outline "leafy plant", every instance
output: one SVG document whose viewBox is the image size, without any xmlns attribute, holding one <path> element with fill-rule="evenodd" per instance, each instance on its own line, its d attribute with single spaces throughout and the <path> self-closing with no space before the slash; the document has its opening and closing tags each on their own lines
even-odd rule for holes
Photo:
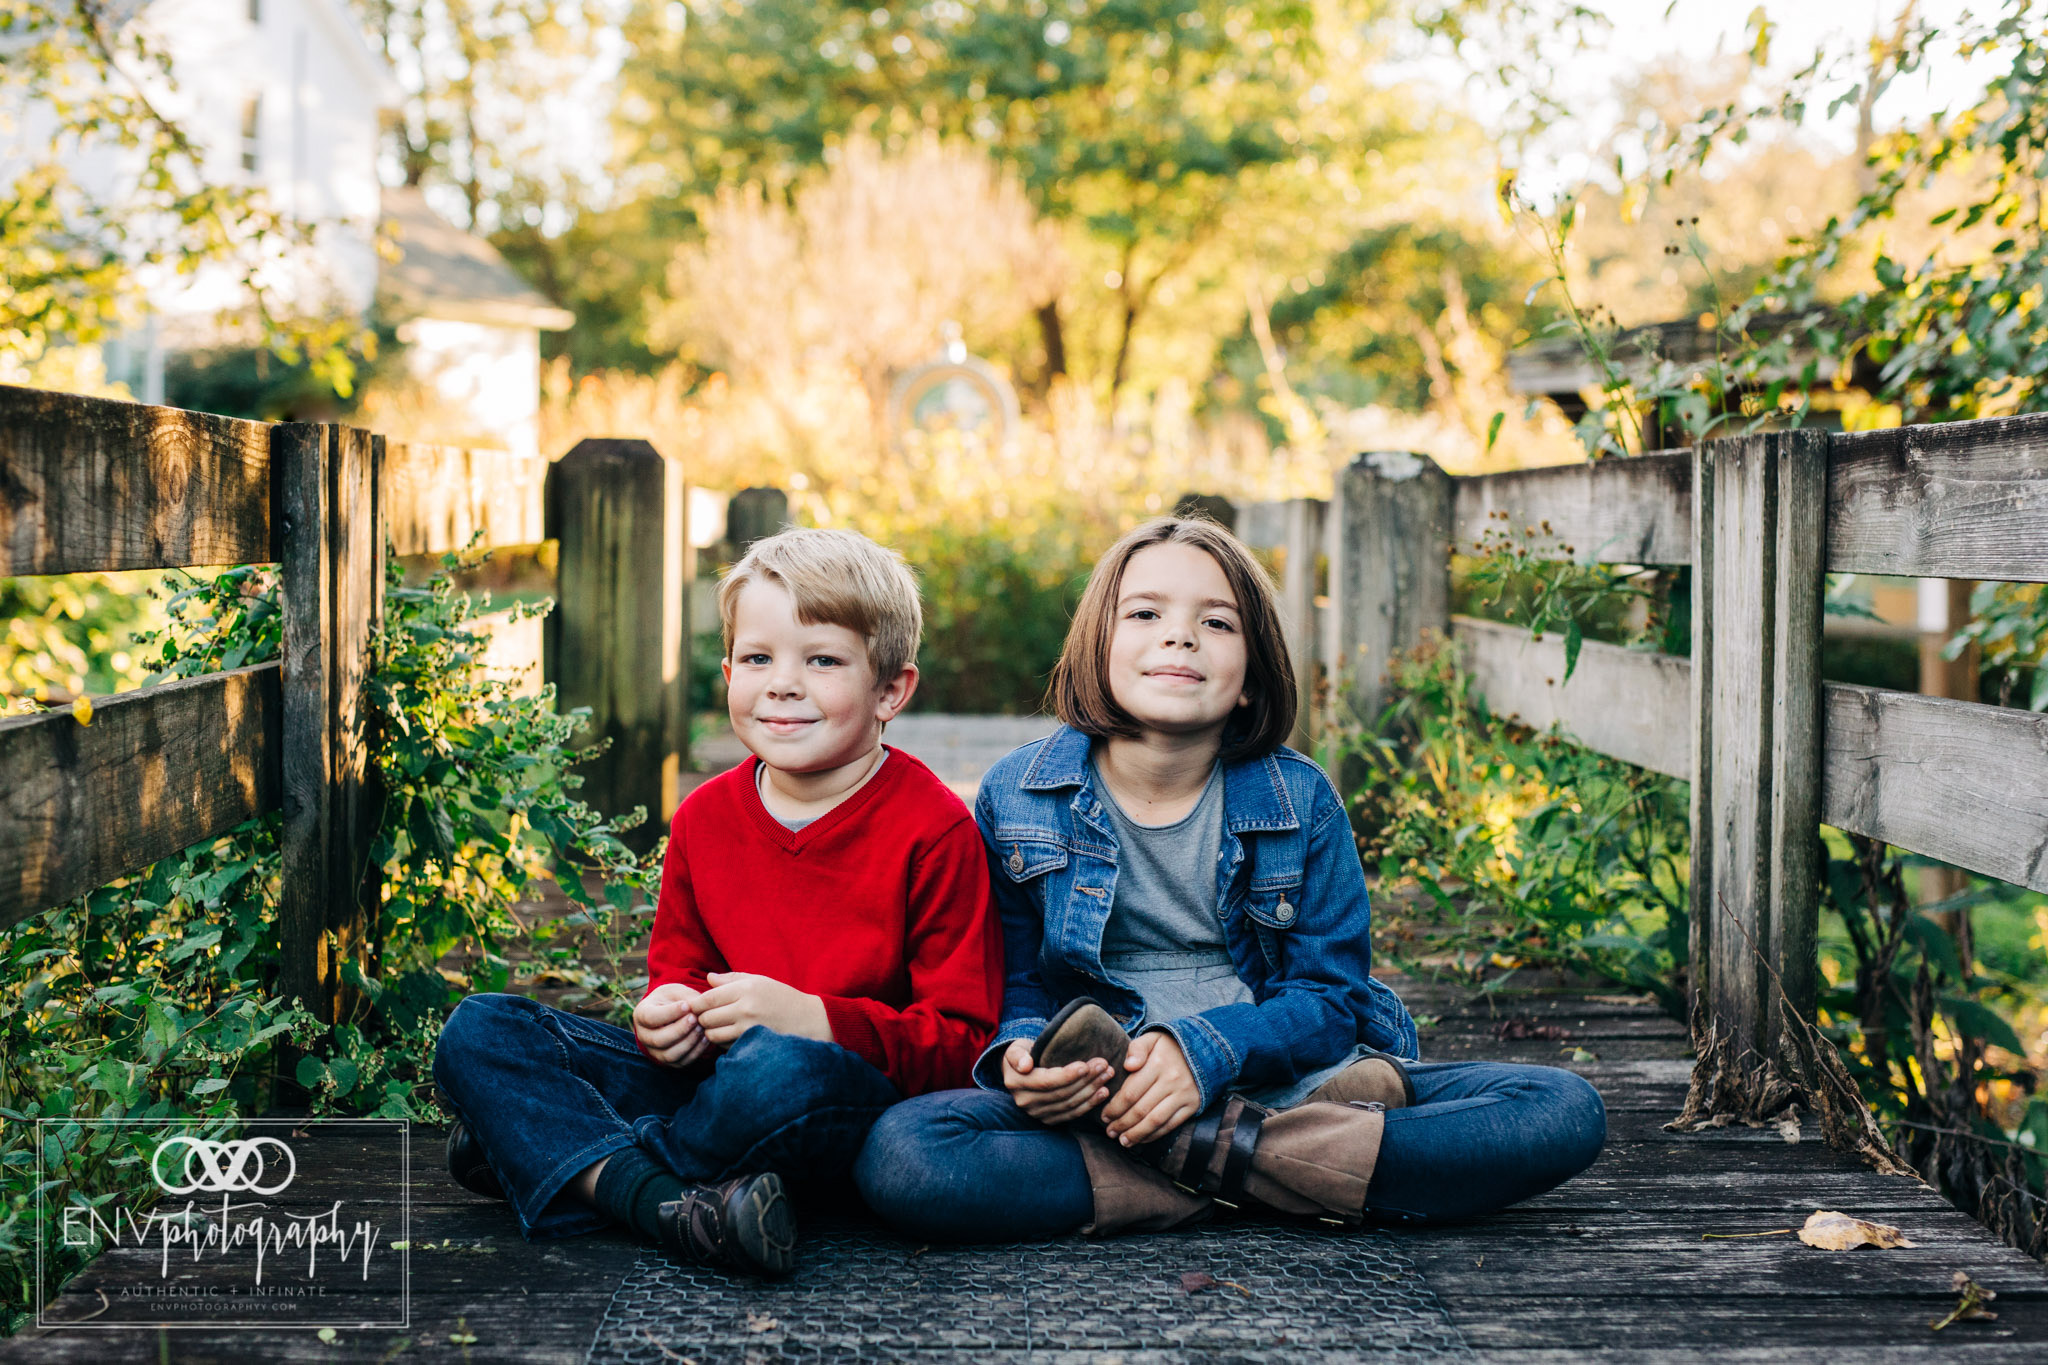
<svg viewBox="0 0 2048 1365">
<path fill-rule="evenodd" d="M 1437 639 L 1398 659 L 1388 673 L 1396 698 L 1377 723 L 1342 732 L 1335 745 L 1364 859 L 1379 869 L 1383 893 L 1409 879 L 1421 894 L 1396 914 L 1382 901 L 1378 945 L 1388 958 L 1412 973 L 1454 973 L 1494 989 L 1521 966 L 1554 966 L 1586 971 L 1653 994 L 1674 1016 L 1683 1014 L 1688 940 L 1687 888 L 1689 845 L 1686 786 L 1491 715 L 1473 691 L 1450 643 Z"/>
<path fill-rule="evenodd" d="M 231 1118 L 294 1102 L 313 1110 L 427 1118 L 436 1113 L 429 1066 L 441 1020 L 468 989 L 548 989 L 565 1008 L 621 1014 L 642 984 L 626 951 L 644 932 L 662 850 L 637 858 L 617 837 L 623 827 L 579 802 L 564 756 L 584 714 L 554 715 L 552 693 L 518 696 L 510 680 L 480 670 L 476 604 L 453 583 L 477 558 L 449 556 L 424 584 L 407 585 L 394 563 L 372 655 L 372 757 L 381 794 L 375 849 L 383 885 L 368 958 L 343 971 L 352 993 L 343 1019 L 329 1027 L 278 991 L 278 816 L 266 816 L 0 933 L 0 1296 L 0 1324 L 11 1330 L 33 1310 L 36 1196 L 89 1204 L 144 1194 L 151 1182 L 131 1151 L 77 1120 L 122 1117 Z M 169 622 L 153 639 L 157 677 L 190 676 L 276 657 L 279 619 L 276 570 L 251 566 L 176 588 L 164 603 Z M 77 1269 L 95 1249 L 43 1244 L 52 1285 Z M 35 1117 L 66 1119 L 42 1143 L 54 1186 L 35 1189 Z M 559 885 L 571 904 L 564 916 L 537 915 L 532 903 L 545 879 Z"/>
</svg>

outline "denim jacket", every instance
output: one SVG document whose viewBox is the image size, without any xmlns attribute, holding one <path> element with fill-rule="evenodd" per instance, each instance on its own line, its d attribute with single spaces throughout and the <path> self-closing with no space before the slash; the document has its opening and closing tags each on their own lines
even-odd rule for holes
<svg viewBox="0 0 2048 1365">
<path fill-rule="evenodd" d="M 1230 958 L 1254 1000 L 1158 1024 L 1178 1041 L 1199 1087 L 1203 1107 L 1227 1092 L 1284 1084 L 1342 1060 L 1357 1042 L 1411 1059 L 1419 1054 L 1415 1024 L 1396 994 L 1370 976 L 1370 906 L 1352 830 L 1328 778 L 1312 760 L 1285 747 L 1224 769 L 1224 832 L 1215 869 L 1217 902 Z M 1066 726 L 1000 759 L 982 781 L 974 813 L 989 854 L 991 881 L 1002 922 L 1007 966 L 1000 1028 L 974 1070 L 978 1085 L 1000 1090 L 1000 1054 L 1010 1041 L 1034 1038 L 1061 1005 L 1079 995 L 1093 996 L 1135 1035 L 1148 1027 L 1141 998 L 1101 964 L 1101 943 L 1118 875 L 1118 844 L 1091 769 L 1089 736 Z"/>
</svg>

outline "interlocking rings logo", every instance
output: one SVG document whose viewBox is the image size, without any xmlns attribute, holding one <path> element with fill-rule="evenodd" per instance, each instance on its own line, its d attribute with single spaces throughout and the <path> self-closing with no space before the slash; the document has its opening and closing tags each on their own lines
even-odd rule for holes
<svg viewBox="0 0 2048 1365">
<path fill-rule="evenodd" d="M 159 1142 L 152 1159 L 152 1175 L 165 1194 L 245 1192 L 262 1195 L 279 1194 L 296 1176 L 295 1158 L 289 1146 L 277 1138 L 265 1137 L 220 1141 L 177 1135 Z M 172 1159 L 167 1176 L 165 1159 L 168 1153 Z M 274 1177 L 273 1183 L 265 1183 L 267 1177 Z M 281 1166 L 282 1176 L 273 1175 Z"/>
</svg>

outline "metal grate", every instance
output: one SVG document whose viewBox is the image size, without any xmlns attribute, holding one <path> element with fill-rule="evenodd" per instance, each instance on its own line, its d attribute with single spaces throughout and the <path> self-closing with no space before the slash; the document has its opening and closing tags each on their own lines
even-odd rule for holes
<svg viewBox="0 0 2048 1365">
<path fill-rule="evenodd" d="M 1411 1357 L 1471 1359 L 1471 1352 L 1421 1275 L 1394 1239 L 1383 1234 L 1235 1223 L 1103 1241 L 1073 1238 L 1046 1244 L 920 1249 L 867 1223 L 837 1216 L 806 1224 L 797 1276 L 777 1283 L 676 1264 L 658 1252 L 645 1252 L 610 1302 L 587 1359 L 591 1365 L 716 1365 L 780 1361 L 972 1358 L 976 1365 L 1120 1356 L 1128 1365 L 1172 1361 L 1266 1362 Z M 1181 1277 L 1207 1271 L 1217 1285 L 1189 1294 Z"/>
</svg>

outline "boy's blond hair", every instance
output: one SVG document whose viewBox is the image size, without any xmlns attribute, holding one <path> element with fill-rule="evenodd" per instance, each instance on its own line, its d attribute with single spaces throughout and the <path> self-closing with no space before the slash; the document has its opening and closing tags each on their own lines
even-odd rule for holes
<svg viewBox="0 0 2048 1365">
<path fill-rule="evenodd" d="M 717 595 L 725 654 L 732 655 L 738 597 L 745 586 L 759 578 L 777 583 L 791 594 L 799 622 L 840 626 L 863 636 L 877 683 L 889 682 L 915 659 L 921 637 L 922 618 L 917 583 L 903 556 L 854 531 L 837 529 L 789 528 L 755 543 L 721 581 Z"/>
</svg>

